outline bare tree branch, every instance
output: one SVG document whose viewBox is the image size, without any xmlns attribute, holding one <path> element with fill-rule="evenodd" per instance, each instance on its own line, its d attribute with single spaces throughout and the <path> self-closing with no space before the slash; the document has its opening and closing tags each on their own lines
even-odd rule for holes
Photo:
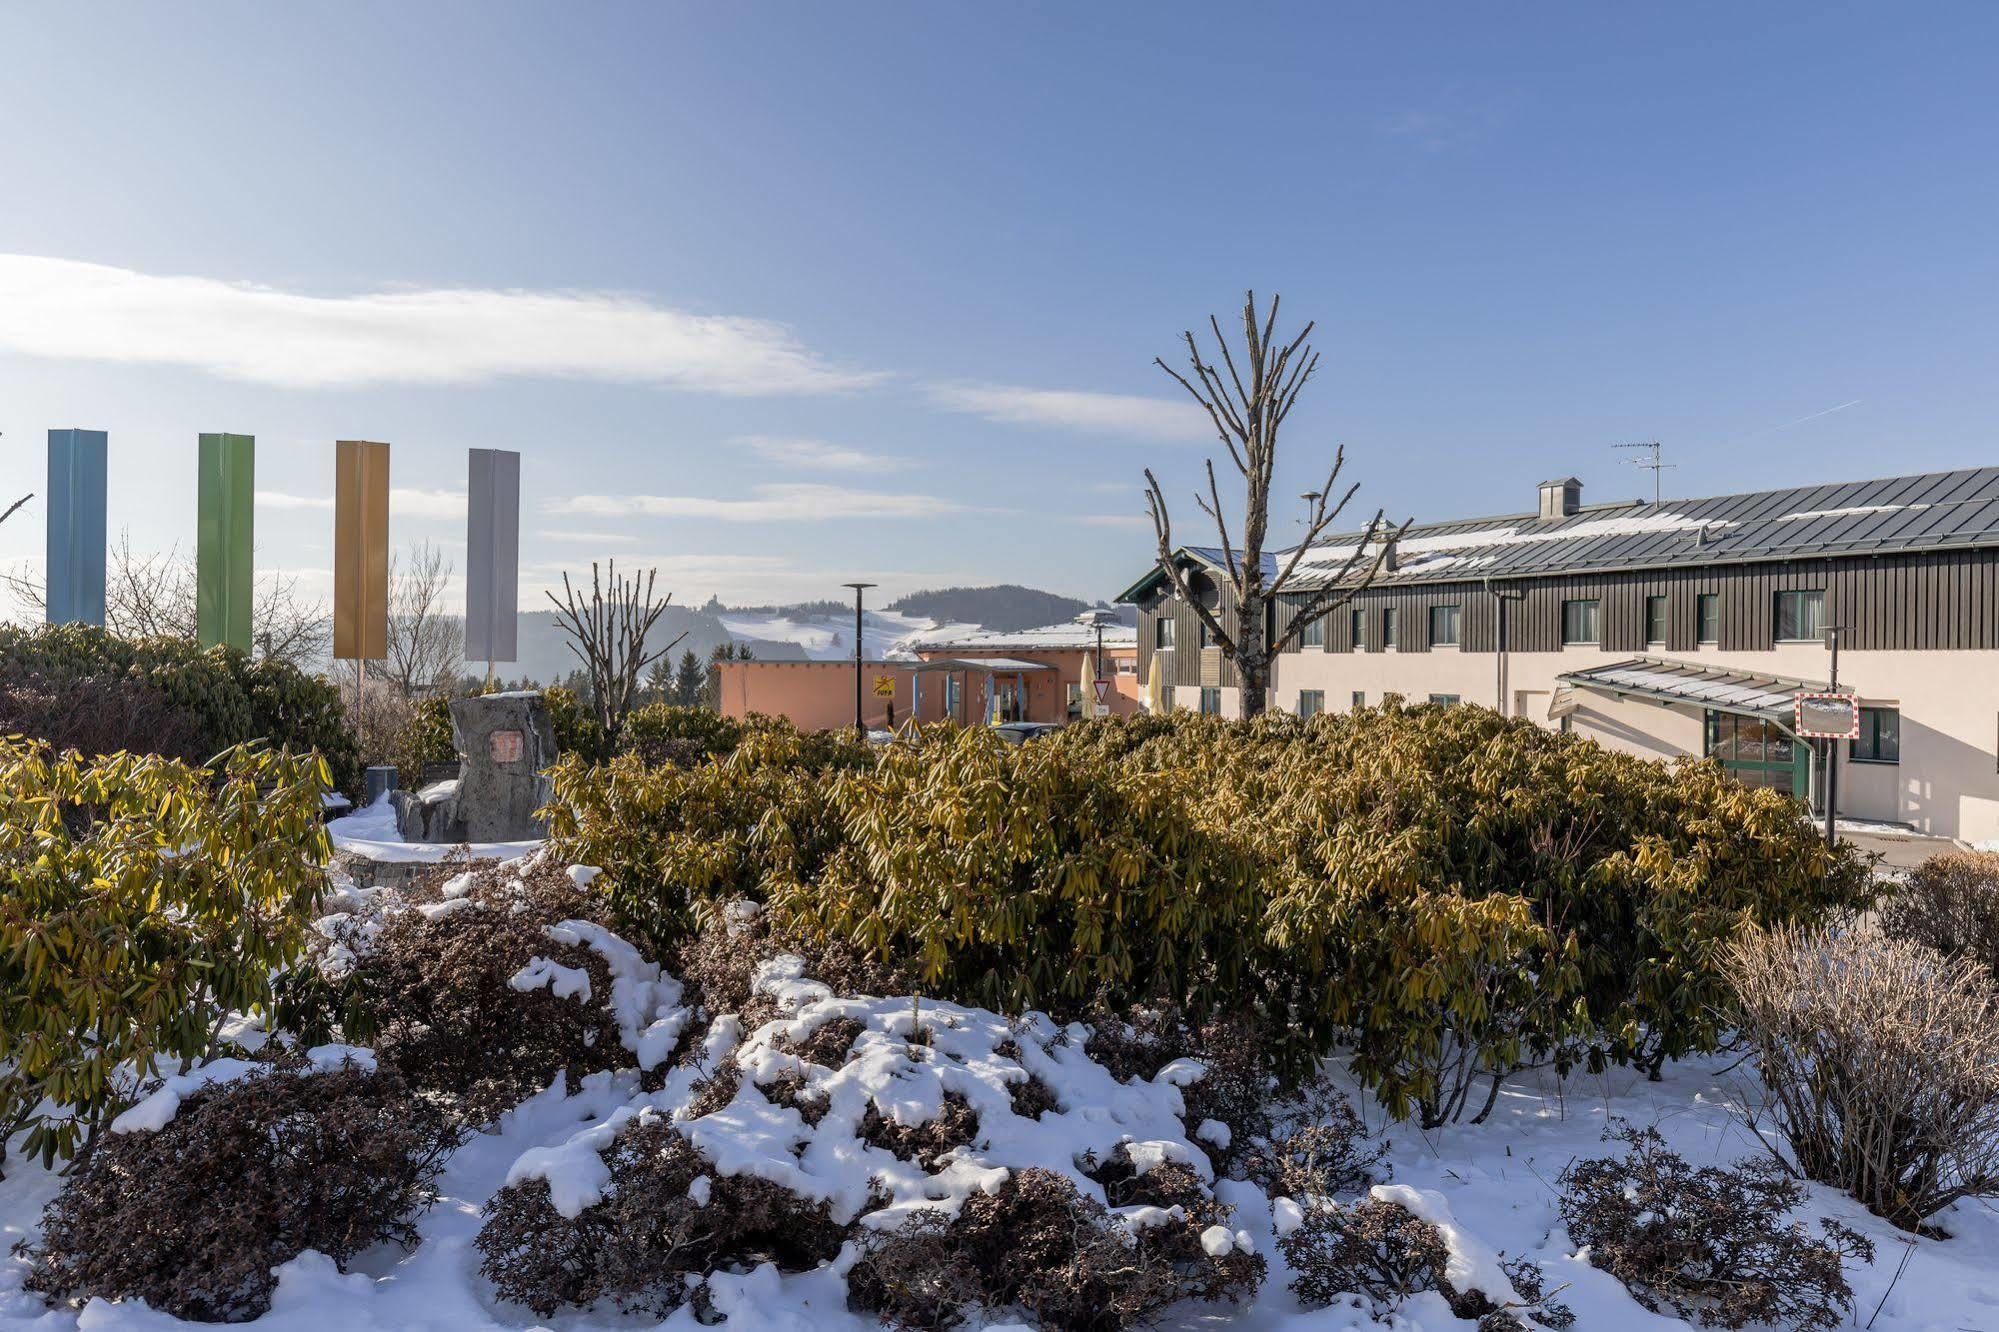
<svg viewBox="0 0 1999 1332">
<path fill-rule="evenodd" d="M 605 752 L 614 753 L 624 722 L 635 701 L 641 674 L 649 663 L 671 651 L 685 637 L 684 633 L 655 650 L 648 650 L 646 638 L 671 601 L 671 595 L 654 600 L 655 568 L 637 578 L 617 575 L 613 559 L 604 578 L 593 560 L 591 589 L 587 600 L 572 586 L 567 572 L 563 574 L 564 599 L 546 593 L 556 610 L 558 626 L 588 674 Z"/>
<path fill-rule="evenodd" d="M 405 700 L 434 692 L 455 682 L 463 666 L 463 619 L 446 611 L 446 599 L 452 567 L 439 549 L 427 541 L 411 545 L 407 557 L 392 555 L 388 572 L 389 590 L 387 656 L 381 664 L 383 674 Z"/>
<path fill-rule="evenodd" d="M 1238 358 L 1217 317 L 1209 317 L 1222 369 L 1204 357 L 1194 332 L 1184 332 L 1188 372 L 1154 361 L 1206 411 L 1245 485 L 1239 544 L 1233 537 L 1211 458 L 1206 464 L 1207 493 L 1195 493 L 1195 503 L 1216 524 L 1222 555 L 1220 579 L 1233 595 L 1233 625 L 1226 625 L 1193 589 L 1173 540 L 1170 509 L 1154 471 L 1145 469 L 1147 503 L 1157 542 L 1157 563 L 1175 597 L 1186 602 L 1225 656 L 1235 664 L 1241 682 L 1244 716 L 1264 710 L 1274 656 L 1299 640 L 1305 628 L 1346 603 L 1378 578 L 1389 547 L 1408 524 L 1383 541 L 1384 516 L 1378 512 L 1347 556 L 1333 570 L 1310 570 L 1317 589 L 1273 643 L 1266 611 L 1293 582 L 1309 547 L 1324 538 L 1358 488 L 1338 489 L 1345 451 L 1336 448 L 1324 486 L 1307 494 L 1302 538 L 1266 571 L 1270 489 L 1276 472 L 1278 433 L 1318 368 L 1319 356 L 1310 343 L 1314 322 L 1280 343 L 1276 328 L 1282 298 L 1274 295 L 1260 318 L 1253 290 L 1242 306 L 1242 356 Z"/>
</svg>

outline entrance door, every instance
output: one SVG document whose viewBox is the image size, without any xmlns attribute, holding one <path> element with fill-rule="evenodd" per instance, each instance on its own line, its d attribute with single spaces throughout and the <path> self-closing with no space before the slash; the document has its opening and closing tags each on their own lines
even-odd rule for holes
<svg viewBox="0 0 1999 1332">
<path fill-rule="evenodd" d="M 1778 789 L 1805 803 L 1810 800 L 1812 767 L 1809 747 L 1769 720 L 1709 710 L 1706 714 L 1705 753 L 1721 762 L 1729 773 L 1744 784 Z"/>
</svg>

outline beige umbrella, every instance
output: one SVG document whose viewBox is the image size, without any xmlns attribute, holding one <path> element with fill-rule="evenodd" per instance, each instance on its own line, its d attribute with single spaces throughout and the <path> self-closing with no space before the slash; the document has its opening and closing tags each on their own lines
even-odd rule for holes
<svg viewBox="0 0 1999 1332">
<path fill-rule="evenodd" d="M 1162 659 L 1156 652 L 1151 658 L 1145 694 L 1148 711 L 1155 714 L 1164 713 L 1167 709 Z"/>
<path fill-rule="evenodd" d="M 1084 652 L 1080 674 L 1080 716 L 1086 718 L 1096 716 L 1096 700 L 1094 686 L 1095 680 L 1093 654 Z"/>
</svg>

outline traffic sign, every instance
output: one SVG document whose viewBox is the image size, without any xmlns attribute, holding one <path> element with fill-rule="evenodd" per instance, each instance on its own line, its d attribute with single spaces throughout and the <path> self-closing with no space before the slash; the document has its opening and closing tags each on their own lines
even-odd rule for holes
<svg viewBox="0 0 1999 1332">
<path fill-rule="evenodd" d="M 1859 737 L 1859 708 L 1857 698 L 1850 694 L 1820 693 L 1802 693 L 1795 697 L 1796 734 L 1804 739 L 1854 739 Z"/>
<path fill-rule="evenodd" d="M 1096 701 L 1100 704 L 1106 704 L 1111 687 L 1111 682 L 1106 679 L 1101 679 L 1094 682 Z"/>
<path fill-rule="evenodd" d="M 874 696 L 879 698 L 894 699 L 896 692 L 896 678 L 892 675 L 883 674 L 875 676 L 872 688 Z"/>
</svg>

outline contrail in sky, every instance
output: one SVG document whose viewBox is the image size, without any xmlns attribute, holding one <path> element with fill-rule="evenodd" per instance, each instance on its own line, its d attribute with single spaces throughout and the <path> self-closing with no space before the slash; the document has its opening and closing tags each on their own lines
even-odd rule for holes
<svg viewBox="0 0 1999 1332">
<path fill-rule="evenodd" d="M 1864 400 L 1852 400 L 1824 410 L 1802 417 L 1779 426 L 1770 428 L 1762 433 L 1769 433 L 1790 428 L 1797 425 L 1835 413 L 1859 404 Z"/>
</svg>

